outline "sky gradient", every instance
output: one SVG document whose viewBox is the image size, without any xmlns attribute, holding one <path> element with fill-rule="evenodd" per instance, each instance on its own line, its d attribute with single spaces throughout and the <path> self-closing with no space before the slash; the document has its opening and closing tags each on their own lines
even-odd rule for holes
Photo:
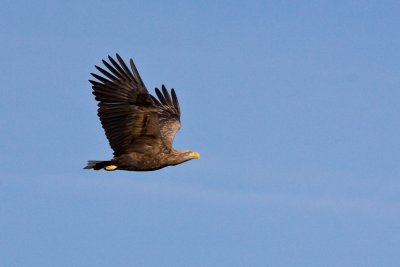
<svg viewBox="0 0 400 267">
<path fill-rule="evenodd" d="M 270 266 L 399 266 L 400 262 L 400 104 L 400 1 L 391 1 L 72 1 L 5 1 L 0 11 L 1 74 L 0 141 L 0 266 L 10 266 Z M 165 85 L 176 90 L 182 108 L 182 127 L 174 143 L 176 148 L 199 151 L 203 158 L 155 172 L 99 172 L 83 170 L 87 160 L 108 160 L 112 154 L 96 114 L 96 105 L 88 80 L 101 60 L 117 52 L 127 61 L 132 56 L 148 90 Z"/>
</svg>

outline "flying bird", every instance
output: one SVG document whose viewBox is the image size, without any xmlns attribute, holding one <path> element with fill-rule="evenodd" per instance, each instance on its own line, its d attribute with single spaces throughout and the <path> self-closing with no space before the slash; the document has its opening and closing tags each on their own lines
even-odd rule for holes
<svg viewBox="0 0 400 267">
<path fill-rule="evenodd" d="M 192 159 L 200 158 L 200 153 L 188 150 L 175 150 L 172 145 L 175 136 L 181 125 L 180 121 L 181 113 L 179 102 L 174 89 L 169 92 L 163 84 L 161 90 L 155 88 L 156 97 L 150 94 L 144 84 L 132 59 L 130 59 L 130 70 L 120 56 L 116 53 L 116 60 L 108 55 L 109 63 L 105 60 L 102 61 L 107 70 L 98 66 L 94 66 L 103 76 L 94 73 L 90 73 L 96 80 L 88 80 L 92 84 L 93 94 L 98 102 L 98 115 L 114 155 L 113 159 L 105 161 L 98 161 L 90 160 L 85 168 L 97 170 L 103 169 L 109 171 L 121 170 L 134 171 L 151 171 L 179 164 Z"/>
</svg>

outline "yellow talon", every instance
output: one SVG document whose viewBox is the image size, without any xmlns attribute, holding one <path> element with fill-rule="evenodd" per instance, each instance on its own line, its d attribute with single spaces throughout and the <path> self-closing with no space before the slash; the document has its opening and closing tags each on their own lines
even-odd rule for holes
<svg viewBox="0 0 400 267">
<path fill-rule="evenodd" d="M 110 166 L 106 166 L 105 169 L 105 170 L 109 171 L 113 171 L 118 168 L 117 167 L 116 165 L 108 165 Z"/>
</svg>

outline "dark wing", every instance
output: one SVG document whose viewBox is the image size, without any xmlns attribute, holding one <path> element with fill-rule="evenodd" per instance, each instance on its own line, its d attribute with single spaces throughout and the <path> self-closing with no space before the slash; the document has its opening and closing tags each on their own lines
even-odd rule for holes
<svg viewBox="0 0 400 267">
<path fill-rule="evenodd" d="M 180 109 L 178 100 L 174 89 L 171 89 L 171 96 L 163 84 L 162 85 L 162 92 L 157 88 L 155 89 L 158 99 L 153 96 L 151 96 L 158 109 L 159 124 L 162 138 L 166 146 L 172 147 L 173 140 L 177 132 L 181 128 L 180 119 Z"/>
<path fill-rule="evenodd" d="M 91 73 L 98 81 L 88 80 L 91 82 L 96 101 L 99 101 L 98 115 L 115 156 L 134 151 L 148 151 L 149 148 L 153 148 L 162 144 L 162 139 L 158 123 L 157 107 L 153 102 L 131 58 L 130 63 L 131 71 L 127 66 L 119 55 L 115 54 L 118 62 L 109 56 L 110 63 L 102 60 L 108 71 L 100 67 L 95 66 L 104 76 Z"/>
</svg>

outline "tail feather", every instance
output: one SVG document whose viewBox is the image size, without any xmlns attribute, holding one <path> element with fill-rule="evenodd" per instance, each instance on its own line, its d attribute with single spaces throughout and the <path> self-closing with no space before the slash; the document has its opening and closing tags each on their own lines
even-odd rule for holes
<svg viewBox="0 0 400 267">
<path fill-rule="evenodd" d="M 89 160 L 86 167 L 83 168 L 86 169 L 90 169 L 99 170 L 103 168 L 111 163 L 110 161 L 103 161 Z"/>
</svg>

